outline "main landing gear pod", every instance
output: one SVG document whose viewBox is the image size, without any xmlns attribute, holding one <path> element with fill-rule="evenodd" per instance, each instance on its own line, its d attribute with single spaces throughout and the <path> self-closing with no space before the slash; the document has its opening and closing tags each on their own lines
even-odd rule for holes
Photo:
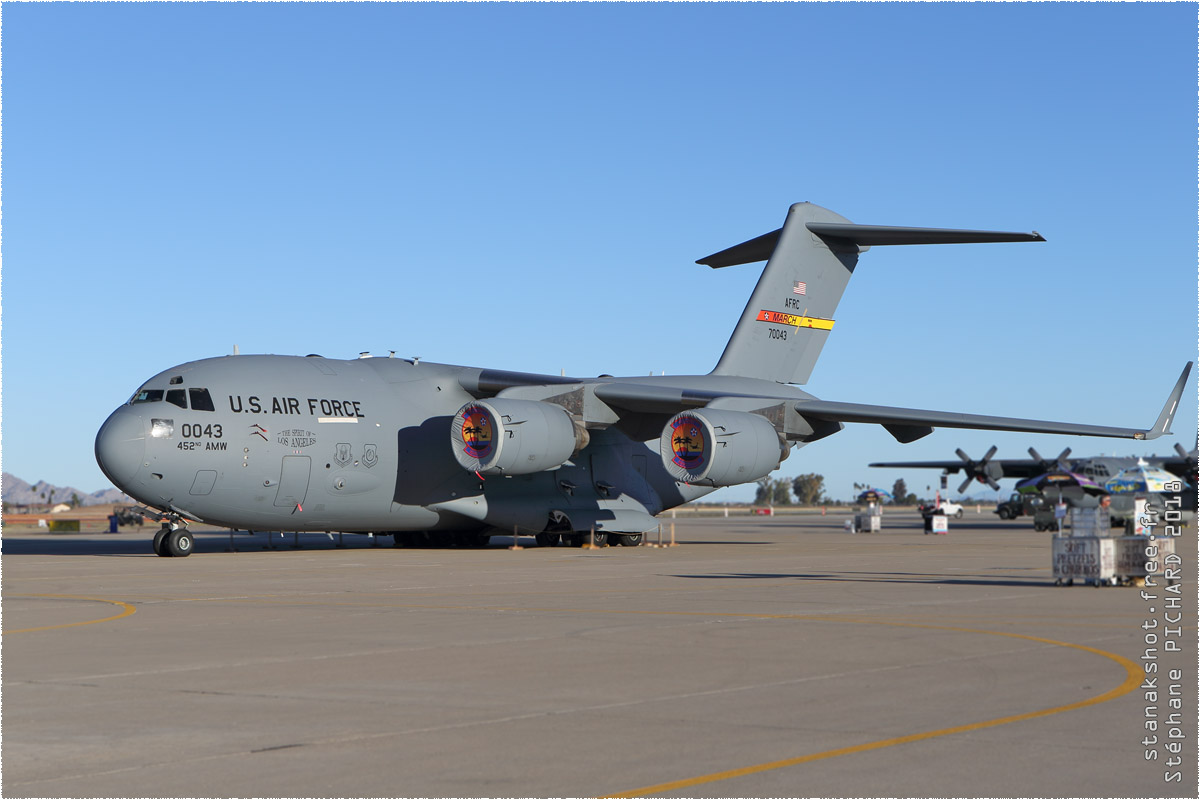
<svg viewBox="0 0 1200 800">
<path fill-rule="evenodd" d="M 677 414 L 666 425 L 660 438 L 660 451 L 664 466 L 674 479 L 683 483 L 717 487 L 734 485 L 762 478 L 777 468 L 787 454 L 787 446 L 771 422 L 759 415 L 745 412 L 706 408 Z"/>
<path fill-rule="evenodd" d="M 464 469 L 484 475 L 520 475 L 555 469 L 588 444 L 589 436 L 585 428 L 574 421 L 564 408 L 550 403 L 501 398 L 469 403 L 459 410 L 452 423 L 451 440 L 454 456 Z"/>
</svg>

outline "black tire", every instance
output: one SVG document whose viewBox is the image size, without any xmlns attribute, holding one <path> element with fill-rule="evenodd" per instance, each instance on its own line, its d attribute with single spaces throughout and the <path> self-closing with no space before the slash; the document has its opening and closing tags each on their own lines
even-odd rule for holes
<svg viewBox="0 0 1200 800">
<path fill-rule="evenodd" d="M 961 508 L 956 512 L 955 517 L 957 519 L 961 519 L 963 515 L 963 511 Z"/>
<path fill-rule="evenodd" d="M 152 545 L 154 553 L 161 557 L 167 557 L 170 555 L 162 546 L 163 538 L 169 533 L 169 529 L 163 528 L 158 531 L 154 536 Z"/>
<path fill-rule="evenodd" d="M 644 534 L 615 534 L 615 544 L 628 547 L 641 545 Z"/>
<path fill-rule="evenodd" d="M 595 532 L 587 534 L 583 534 L 582 538 L 584 545 L 590 541 L 596 547 L 603 547 L 607 545 L 608 541 L 608 534 L 605 532 Z"/>
<path fill-rule="evenodd" d="M 1007 508 L 1001 508 L 998 512 L 999 518 L 1002 520 L 1006 520 L 1010 519 L 1010 514 Z"/>
<path fill-rule="evenodd" d="M 544 547 L 555 547 L 559 545 L 562 534 L 545 532 L 537 534 L 535 538 L 538 545 Z"/>
<path fill-rule="evenodd" d="M 191 554 L 194 544 L 194 539 L 188 530 L 184 528 L 180 528 L 169 533 L 163 540 L 162 547 L 172 557 L 185 557 Z"/>
</svg>

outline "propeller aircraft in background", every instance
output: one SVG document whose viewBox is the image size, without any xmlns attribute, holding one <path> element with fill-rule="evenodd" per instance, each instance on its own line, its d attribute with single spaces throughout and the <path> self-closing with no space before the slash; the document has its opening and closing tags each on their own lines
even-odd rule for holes
<svg viewBox="0 0 1200 800">
<path fill-rule="evenodd" d="M 1168 456 L 1123 457 L 1102 455 L 1070 458 L 1071 448 L 1066 448 L 1054 459 L 1044 459 L 1033 446 L 1028 449 L 1030 459 L 992 459 L 999 448 L 992 446 L 980 460 L 973 460 L 960 448 L 955 451 L 960 460 L 891 462 L 875 462 L 867 466 L 878 468 L 938 469 L 948 474 L 965 473 L 966 477 L 957 489 L 959 494 L 964 493 L 973 481 L 985 484 L 996 490 L 1000 489 L 998 480 L 1006 478 L 1026 479 L 1057 469 L 1080 473 L 1102 483 L 1124 470 L 1136 467 L 1140 462 L 1164 469 L 1195 486 L 1198 454 L 1195 448 L 1189 453 L 1177 442 L 1174 455 Z"/>
<path fill-rule="evenodd" d="M 974 480 L 1000 491 L 998 480 L 1008 478 L 1029 479 L 1050 473 L 1077 474 L 1089 479 L 1109 491 L 1111 517 L 1121 521 L 1131 518 L 1136 512 L 1135 500 L 1153 495 L 1169 495 L 1172 502 L 1178 501 L 1183 520 L 1194 519 L 1197 505 L 1197 478 L 1198 450 L 1187 451 L 1177 442 L 1174 447 L 1175 453 L 1169 456 L 1109 456 L 1101 455 L 1070 458 L 1071 448 L 1066 448 L 1054 459 L 1046 459 L 1033 447 L 1028 448 L 1030 459 L 992 459 L 998 448 L 993 445 L 980 460 L 973 460 L 960 448 L 955 451 L 959 460 L 895 462 L 877 462 L 867 465 L 875 468 L 939 469 L 945 474 L 965 473 L 965 478 L 957 490 L 961 496 Z M 1178 489 L 1164 492 L 1141 485 L 1131 478 L 1146 468 L 1157 468 L 1178 479 Z M 1006 505 L 1015 503 L 1015 495 Z M 1159 481 L 1158 487 L 1170 486 Z M 1007 514 L 1001 509 L 1002 519 Z"/>
</svg>

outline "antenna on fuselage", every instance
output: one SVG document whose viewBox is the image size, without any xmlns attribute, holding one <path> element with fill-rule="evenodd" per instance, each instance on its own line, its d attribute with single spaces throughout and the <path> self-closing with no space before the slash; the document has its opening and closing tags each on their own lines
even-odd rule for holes
<svg viewBox="0 0 1200 800">
<path fill-rule="evenodd" d="M 233 347 L 233 355 L 236 355 L 234 356 L 240 355 L 239 347 L 236 343 Z"/>
</svg>

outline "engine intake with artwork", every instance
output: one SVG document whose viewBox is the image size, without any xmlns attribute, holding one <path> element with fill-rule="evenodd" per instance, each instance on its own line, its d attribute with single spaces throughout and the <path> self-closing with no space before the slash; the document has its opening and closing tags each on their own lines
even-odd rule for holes
<svg viewBox="0 0 1200 800">
<path fill-rule="evenodd" d="M 451 428 L 451 444 L 455 458 L 464 469 L 483 475 L 523 475 L 557 469 L 588 444 L 589 434 L 562 406 L 544 402 L 504 398 L 495 398 L 467 403 L 455 416 Z"/>
<path fill-rule="evenodd" d="M 706 408 L 676 414 L 665 427 L 660 438 L 660 451 L 664 466 L 674 479 L 687 484 L 715 487 L 730 486 L 760 479 L 776 469 L 788 453 L 788 445 L 771 422 L 759 415 L 745 412 Z"/>
</svg>

